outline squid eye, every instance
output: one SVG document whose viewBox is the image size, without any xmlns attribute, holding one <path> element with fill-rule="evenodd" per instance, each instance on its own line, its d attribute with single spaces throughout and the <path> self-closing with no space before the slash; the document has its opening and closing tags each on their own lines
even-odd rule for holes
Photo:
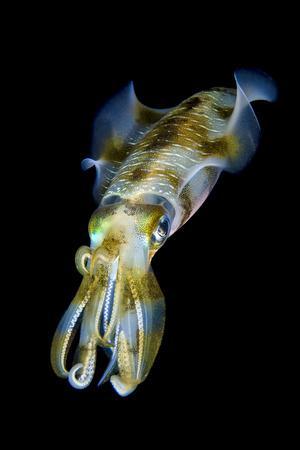
<svg viewBox="0 0 300 450">
<path fill-rule="evenodd" d="M 167 216 L 163 216 L 165 217 L 162 217 L 157 227 L 152 236 L 152 240 L 154 244 L 161 244 L 165 241 L 168 236 L 170 229 L 170 222 Z"/>
</svg>

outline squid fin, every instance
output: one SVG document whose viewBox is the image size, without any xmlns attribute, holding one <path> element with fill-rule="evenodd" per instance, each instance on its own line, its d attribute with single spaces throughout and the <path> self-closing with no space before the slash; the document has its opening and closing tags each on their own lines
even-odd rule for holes
<svg viewBox="0 0 300 450">
<path fill-rule="evenodd" d="M 277 96 L 277 90 L 275 82 L 267 75 L 261 71 L 253 70 L 240 69 L 235 72 L 236 88 L 236 100 L 234 109 L 227 126 L 226 135 L 229 139 L 229 144 L 233 150 L 230 152 L 225 169 L 231 172 L 238 171 L 245 167 L 255 152 L 258 145 L 260 133 L 260 127 L 256 115 L 250 103 L 257 100 L 275 101 Z"/>
<path fill-rule="evenodd" d="M 96 179 L 93 193 L 96 201 L 99 202 L 105 190 L 114 176 L 120 165 L 130 153 L 134 144 L 138 142 L 153 126 L 158 121 L 169 112 L 169 109 L 158 109 L 150 108 L 142 104 L 137 98 L 134 89 L 133 82 L 130 82 L 127 86 L 109 100 L 102 108 L 96 117 L 94 124 L 92 147 L 92 159 L 88 158 L 82 161 L 82 168 L 86 170 L 94 165 L 96 169 Z"/>
<path fill-rule="evenodd" d="M 236 90 L 230 89 L 212 89 L 215 98 L 212 109 L 217 112 L 218 118 L 217 123 L 212 116 L 208 125 L 215 130 L 210 131 L 205 147 L 206 155 L 202 160 L 188 171 L 181 195 L 188 191 L 193 200 L 194 208 L 197 209 L 203 202 L 211 190 L 222 170 L 236 172 L 244 168 L 254 154 L 258 145 L 260 134 L 260 127 L 251 103 L 256 100 L 275 101 L 277 96 L 277 90 L 275 82 L 263 72 L 256 70 L 239 69 L 235 72 Z M 174 228 L 177 222 L 172 222 Z M 207 171 L 210 172 L 207 178 Z M 229 117 L 226 116 L 229 111 Z"/>
<path fill-rule="evenodd" d="M 116 172 L 116 168 L 114 164 L 107 162 L 108 161 L 95 160 L 91 158 L 85 158 L 81 163 L 82 170 L 86 171 L 92 167 L 95 167 L 96 172 L 96 176 L 93 189 L 93 196 L 96 202 L 99 202 L 106 188 Z"/>
</svg>

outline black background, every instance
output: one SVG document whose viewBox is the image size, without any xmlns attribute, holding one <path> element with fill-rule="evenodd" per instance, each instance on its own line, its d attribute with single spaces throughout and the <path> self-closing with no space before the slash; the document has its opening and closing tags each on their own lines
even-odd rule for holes
<svg viewBox="0 0 300 450">
<path fill-rule="evenodd" d="M 257 104 L 256 108 L 263 131 L 261 144 L 254 159 L 245 171 L 237 175 L 223 174 L 208 200 L 193 218 L 168 241 L 152 262 L 167 303 L 167 320 L 165 338 L 155 365 L 149 377 L 127 401 L 171 397 L 176 390 L 176 396 L 216 395 L 225 396 L 233 393 L 250 398 L 264 385 L 266 397 L 272 383 L 271 374 L 267 368 L 274 351 L 274 327 L 281 301 L 272 296 L 273 276 L 270 269 L 276 264 L 277 253 L 273 233 L 278 214 L 278 202 L 280 195 L 277 183 L 276 160 L 281 154 L 276 131 L 280 126 L 280 98 L 278 104 Z M 104 100 L 128 80 L 109 80 L 95 76 L 91 79 L 72 79 L 73 86 L 62 78 L 58 83 L 56 94 L 58 108 L 51 137 L 54 141 L 51 157 L 53 168 L 48 208 L 52 234 L 48 253 L 57 274 L 49 285 L 49 343 L 56 324 L 78 286 L 80 279 L 74 266 L 74 253 L 81 244 L 89 245 L 87 230 L 88 219 L 95 208 L 91 195 L 94 173 L 80 173 L 80 160 L 89 153 L 93 117 Z M 231 65 L 217 71 L 206 70 L 205 78 L 200 75 L 198 80 L 136 80 L 136 90 L 141 99 L 152 106 L 169 106 L 210 85 L 224 86 L 233 85 Z M 74 392 L 66 383 L 56 380 L 50 371 L 48 375 L 49 388 L 56 396 L 77 397 L 79 402 L 92 396 L 113 401 L 120 400 L 108 385 L 99 390 L 92 386 L 85 392 Z M 276 71 L 273 67 L 263 67 L 277 80 Z"/>
<path fill-rule="evenodd" d="M 259 417 L 261 422 L 280 411 L 288 396 L 286 380 L 289 365 L 287 355 L 290 301 L 282 284 L 282 275 L 285 262 L 282 234 L 286 235 L 288 200 L 285 195 L 291 169 L 282 163 L 282 153 L 286 146 L 285 122 L 289 115 L 290 76 L 292 63 L 278 36 L 278 22 L 252 29 L 251 39 L 242 25 L 237 34 L 218 34 L 212 23 L 204 23 L 202 18 L 202 29 L 206 37 L 179 29 L 183 36 L 178 36 L 178 24 L 168 31 L 160 29 L 158 39 L 152 41 L 148 28 L 140 26 L 132 42 L 123 41 L 124 33 L 113 39 L 114 32 L 111 28 L 92 42 L 97 45 L 92 51 L 89 42 L 82 46 L 80 33 L 75 40 L 67 34 L 51 34 L 42 49 L 34 79 L 38 100 L 35 112 L 37 133 L 41 135 L 39 142 L 42 153 L 36 154 L 33 178 L 28 182 L 37 202 L 37 218 L 33 230 L 38 243 L 34 284 L 36 288 L 31 303 L 31 319 L 35 325 L 31 342 L 35 349 L 37 370 L 30 378 L 33 386 L 27 392 L 30 398 L 38 401 L 37 411 L 40 415 L 51 413 L 53 427 L 60 425 L 60 415 L 69 410 L 74 416 L 84 410 L 91 415 L 114 417 L 115 408 L 128 409 L 130 404 L 137 415 L 140 406 L 153 405 L 158 412 L 178 410 L 180 416 L 197 409 L 197 417 L 213 417 L 218 412 L 223 422 L 230 416 L 234 422 L 244 417 Z M 141 101 L 152 107 L 169 107 L 198 91 L 215 86 L 234 86 L 233 72 L 236 67 L 257 67 L 269 73 L 278 84 L 279 98 L 275 104 L 256 102 L 255 107 L 262 129 L 261 143 L 254 158 L 246 169 L 238 174 L 223 174 L 206 202 L 187 224 L 169 239 L 153 260 L 153 268 L 166 299 L 167 315 L 165 333 L 161 348 L 148 378 L 127 398 L 118 397 L 109 383 L 98 389 L 95 384 L 106 364 L 105 356 L 99 355 L 99 364 L 93 384 L 85 391 L 76 391 L 64 380 L 57 379 L 50 366 L 49 354 L 52 337 L 57 324 L 81 282 L 74 265 L 74 254 L 79 246 L 89 244 L 87 229 L 89 218 L 96 206 L 92 200 L 93 172 L 81 173 L 80 161 L 89 154 L 93 119 L 99 108 L 110 96 L 131 79 L 135 81 L 136 92 Z M 28 353 L 24 351 L 24 360 L 28 361 Z"/>
</svg>

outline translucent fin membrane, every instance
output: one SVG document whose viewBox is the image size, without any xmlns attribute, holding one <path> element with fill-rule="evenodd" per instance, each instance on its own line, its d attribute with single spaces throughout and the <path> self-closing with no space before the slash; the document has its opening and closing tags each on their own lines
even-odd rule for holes
<svg viewBox="0 0 300 450">
<path fill-rule="evenodd" d="M 137 98 L 135 94 L 133 83 L 131 82 L 108 101 L 100 110 L 95 120 L 94 125 L 92 147 L 92 158 L 87 158 L 82 161 L 82 169 L 86 170 L 94 166 L 96 170 L 96 177 L 93 193 L 96 202 L 100 201 L 107 187 L 115 175 L 120 165 L 130 153 L 133 147 L 153 126 L 158 121 L 170 110 L 168 109 L 156 109 L 150 108 L 142 104 Z"/>
<path fill-rule="evenodd" d="M 259 142 L 260 132 L 260 127 L 256 116 L 251 104 L 252 101 L 260 100 L 273 101 L 277 98 L 277 89 L 275 84 L 269 76 L 259 71 L 241 69 L 235 72 L 236 88 L 237 90 L 235 108 L 229 122 L 226 134 L 231 135 L 237 140 L 238 151 L 234 156 L 228 159 L 228 164 L 225 169 L 233 172 L 240 170 L 245 167 L 248 162 L 254 154 Z"/>
<path fill-rule="evenodd" d="M 238 86 L 244 93 L 250 103 L 257 100 L 263 100 L 271 102 L 276 101 L 278 94 L 278 90 L 276 84 L 272 78 L 267 74 L 259 70 L 254 70 L 240 69 L 235 72 L 235 79 Z"/>
</svg>

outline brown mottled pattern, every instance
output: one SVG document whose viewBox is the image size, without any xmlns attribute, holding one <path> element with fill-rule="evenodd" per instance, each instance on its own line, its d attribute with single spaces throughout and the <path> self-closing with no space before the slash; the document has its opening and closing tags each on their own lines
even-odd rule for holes
<svg viewBox="0 0 300 450">
<path fill-rule="evenodd" d="M 191 97 L 183 102 L 160 120 L 138 143 L 134 145 L 130 154 L 124 161 L 116 175 L 113 179 L 105 195 L 109 195 L 118 193 L 124 197 L 132 195 L 137 186 L 145 185 L 144 191 L 177 196 L 182 189 L 190 171 L 197 165 L 206 159 L 214 156 L 218 158 L 225 158 L 229 152 L 229 147 L 232 143 L 223 135 L 228 119 L 232 112 L 235 101 L 235 91 L 231 90 L 216 89 L 206 92 L 202 92 Z"/>
</svg>

